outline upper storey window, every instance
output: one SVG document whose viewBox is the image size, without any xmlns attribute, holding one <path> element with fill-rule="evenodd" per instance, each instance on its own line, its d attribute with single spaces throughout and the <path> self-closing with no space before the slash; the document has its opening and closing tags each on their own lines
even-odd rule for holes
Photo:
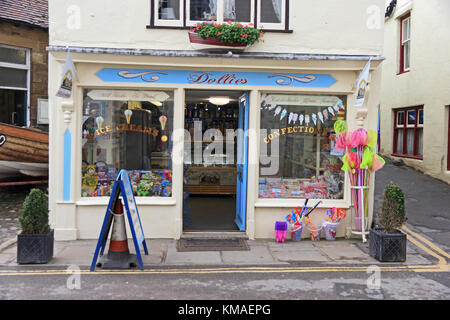
<svg viewBox="0 0 450 320">
<path fill-rule="evenodd" d="M 176 27 L 187 28 L 195 25 L 201 22 L 210 22 L 221 23 L 229 21 L 247 23 L 253 23 L 255 27 L 262 28 L 266 30 L 280 30 L 289 31 L 289 0 L 151 0 L 151 22 L 149 27 Z"/>
<path fill-rule="evenodd" d="M 410 70 L 410 55 L 411 49 L 410 51 L 411 41 L 411 17 L 409 13 L 400 19 L 400 56 L 399 69 L 399 73 L 403 73 Z"/>
</svg>

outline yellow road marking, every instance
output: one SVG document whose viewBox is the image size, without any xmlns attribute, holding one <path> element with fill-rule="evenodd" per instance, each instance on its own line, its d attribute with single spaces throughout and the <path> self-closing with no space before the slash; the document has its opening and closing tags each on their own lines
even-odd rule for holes
<svg viewBox="0 0 450 320">
<path fill-rule="evenodd" d="M 420 235 L 414 232 L 405 226 L 403 226 L 402 229 L 409 234 L 412 235 L 421 241 L 426 244 L 431 248 L 441 255 L 445 256 L 446 258 L 450 259 L 450 254 L 449 254 L 427 239 Z"/>
</svg>

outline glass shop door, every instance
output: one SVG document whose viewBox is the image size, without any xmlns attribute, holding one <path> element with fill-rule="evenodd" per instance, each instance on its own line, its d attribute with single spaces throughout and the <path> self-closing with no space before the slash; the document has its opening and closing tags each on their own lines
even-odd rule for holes
<svg viewBox="0 0 450 320">
<path fill-rule="evenodd" d="M 249 94 L 247 91 L 239 100 L 238 134 L 237 147 L 237 159 L 236 170 L 237 174 L 236 181 L 236 216 L 235 221 L 240 231 L 246 231 L 246 215 L 247 193 L 247 184 L 248 150 L 248 139 L 249 117 Z"/>
</svg>

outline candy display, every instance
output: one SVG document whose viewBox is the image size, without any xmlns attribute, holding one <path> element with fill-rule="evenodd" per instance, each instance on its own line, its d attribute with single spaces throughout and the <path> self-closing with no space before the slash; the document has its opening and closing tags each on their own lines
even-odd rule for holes
<svg viewBox="0 0 450 320">
<path fill-rule="evenodd" d="M 86 172 L 83 177 L 82 182 L 82 188 L 85 189 L 90 190 L 92 191 L 96 189 L 98 180 L 96 169 L 95 165 L 87 165 L 86 168 Z"/>
<path fill-rule="evenodd" d="M 259 198 L 305 198 L 307 197 L 313 199 L 341 199 L 343 195 L 343 182 L 340 177 L 340 172 L 330 170 L 326 170 L 323 176 L 317 177 L 312 177 L 308 179 L 276 178 L 259 178 Z"/>
<path fill-rule="evenodd" d="M 265 165 L 260 166 L 259 198 L 302 198 L 309 197 L 313 199 L 343 199 L 345 175 L 340 169 L 342 165 L 341 153 L 335 150 L 336 135 L 333 124 L 338 120 L 337 113 L 341 111 L 345 117 L 345 106 L 341 96 L 315 96 L 287 95 L 266 95 L 261 102 L 261 129 L 265 130 L 261 144 L 271 144 L 271 146 L 265 146 L 260 150 L 271 150 L 270 169 L 277 169 L 270 174 L 265 175 L 262 168 L 266 169 Z M 278 150 L 279 159 L 272 155 Z M 298 122 L 299 126 L 294 126 Z"/>
<path fill-rule="evenodd" d="M 130 170 L 128 171 L 133 191 L 135 196 L 146 197 L 156 196 L 165 197 L 170 197 L 172 193 L 172 170 L 152 170 L 148 171 L 142 170 Z M 117 168 L 108 166 L 102 163 L 97 163 L 97 165 L 86 165 L 86 172 L 83 177 L 82 186 L 82 196 L 87 197 L 109 196 L 110 195 L 119 170 Z"/>
</svg>

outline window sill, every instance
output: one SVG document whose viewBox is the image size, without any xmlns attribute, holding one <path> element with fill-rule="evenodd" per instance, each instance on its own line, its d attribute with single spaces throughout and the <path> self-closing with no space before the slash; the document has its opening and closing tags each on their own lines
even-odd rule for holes
<svg viewBox="0 0 450 320">
<path fill-rule="evenodd" d="M 405 74 L 410 72 L 410 70 L 404 70 L 406 71 L 401 71 L 396 74 L 399 75 Z"/>
<path fill-rule="evenodd" d="M 392 153 L 391 155 L 396 157 L 407 158 L 417 160 L 423 160 L 423 156 L 413 156 L 415 155 L 402 154 Z"/>
<path fill-rule="evenodd" d="M 164 29 L 183 30 L 190 30 L 191 28 L 192 27 L 186 26 L 187 27 L 173 26 L 157 26 L 147 25 L 146 28 L 149 29 Z M 264 29 L 261 31 L 265 32 L 276 33 L 293 33 L 293 30 L 279 29 Z"/>
<path fill-rule="evenodd" d="M 136 203 L 138 206 L 141 205 L 168 206 L 176 205 L 176 200 L 172 197 L 163 198 L 165 197 L 145 197 L 143 198 L 136 198 Z M 97 197 L 93 198 L 84 198 L 74 203 L 78 206 L 107 206 L 109 202 L 109 197 Z"/>
</svg>

